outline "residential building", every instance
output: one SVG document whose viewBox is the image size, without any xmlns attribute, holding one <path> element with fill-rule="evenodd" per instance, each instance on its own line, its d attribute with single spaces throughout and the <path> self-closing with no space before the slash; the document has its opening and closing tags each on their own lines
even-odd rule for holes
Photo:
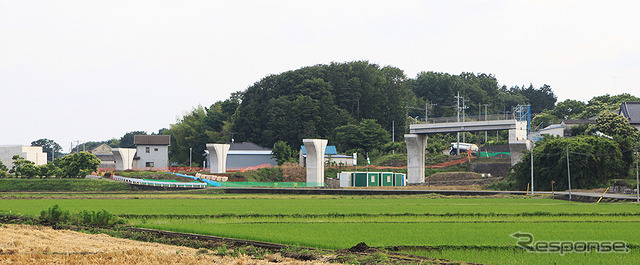
<svg viewBox="0 0 640 265">
<path fill-rule="evenodd" d="M 622 102 L 620 109 L 618 113 L 619 114 L 627 119 L 631 125 L 632 126 L 639 130 L 640 130 L 640 102 Z"/>
<path fill-rule="evenodd" d="M 136 155 L 134 159 L 134 168 L 164 168 L 169 166 L 168 153 L 168 149 L 170 145 L 171 139 L 170 135 L 134 135 L 134 144 L 136 147 Z"/>
<path fill-rule="evenodd" d="M 98 167 L 99 169 L 104 168 L 114 168 L 116 167 L 115 163 L 115 159 L 110 146 L 106 144 L 102 144 L 91 150 L 90 149 L 90 153 L 91 153 L 97 157 L 101 162 L 101 163 Z"/>
<path fill-rule="evenodd" d="M 250 142 L 243 142 L 241 143 L 231 143 L 229 150 L 227 154 L 227 162 L 226 167 L 229 169 L 235 169 L 258 166 L 264 164 L 273 165 L 277 165 L 277 161 L 275 159 L 272 154 L 272 149 L 260 146 L 254 143 Z"/>
</svg>

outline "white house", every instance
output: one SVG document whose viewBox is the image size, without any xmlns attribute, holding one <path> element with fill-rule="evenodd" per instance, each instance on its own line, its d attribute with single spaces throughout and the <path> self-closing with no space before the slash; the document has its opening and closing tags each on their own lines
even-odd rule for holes
<svg viewBox="0 0 640 265">
<path fill-rule="evenodd" d="M 564 137 L 565 135 L 565 131 L 567 127 L 564 123 L 559 123 L 561 124 L 555 124 L 545 127 L 538 132 L 542 135 L 552 135 L 558 137 Z"/>
<path fill-rule="evenodd" d="M 144 167 L 149 168 L 164 168 L 169 166 L 168 149 L 170 145 L 171 139 L 170 135 L 134 135 L 134 144 L 136 147 L 136 155 L 134 159 L 134 168 L 140 168 Z"/>
<path fill-rule="evenodd" d="M 3 164 L 9 168 L 13 167 L 13 162 L 12 157 L 16 154 L 25 159 L 33 162 L 37 165 L 43 165 L 47 164 L 47 160 L 48 154 L 43 152 L 42 147 L 38 146 L 30 146 L 10 145 L 5 146 L 0 146 L 0 160 Z"/>
</svg>

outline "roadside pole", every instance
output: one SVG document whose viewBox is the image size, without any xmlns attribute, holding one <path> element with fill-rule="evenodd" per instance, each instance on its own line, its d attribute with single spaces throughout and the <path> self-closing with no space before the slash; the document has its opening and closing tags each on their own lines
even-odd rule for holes
<svg viewBox="0 0 640 265">
<path fill-rule="evenodd" d="M 640 144 L 640 143 L 636 143 L 636 202 L 639 203 L 640 203 L 640 178 L 638 178 L 638 147 Z"/>
<path fill-rule="evenodd" d="M 572 200 L 571 195 L 571 184 L 570 171 L 569 156 L 569 152 L 568 143 L 567 145 L 566 154 L 567 160 L 567 164 L 568 182 L 569 194 L 569 198 L 570 202 Z"/>
<path fill-rule="evenodd" d="M 530 151 L 531 155 L 530 159 L 531 161 L 530 165 L 531 171 L 531 195 L 533 198 L 534 192 L 534 177 L 533 160 L 533 143 Z"/>
</svg>

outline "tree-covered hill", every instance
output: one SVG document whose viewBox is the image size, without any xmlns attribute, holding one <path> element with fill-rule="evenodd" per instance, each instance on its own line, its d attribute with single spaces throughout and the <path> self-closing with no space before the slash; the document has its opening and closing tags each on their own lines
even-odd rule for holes
<svg viewBox="0 0 640 265">
<path fill-rule="evenodd" d="M 365 62 L 354 62 L 350 63 L 333 63 L 329 65 L 317 65 L 266 77 L 247 89 L 243 94 L 242 102 L 237 110 L 232 130 L 237 134 L 236 139 L 240 141 L 251 141 L 264 146 L 272 146 L 278 139 L 293 144 L 299 144 L 303 138 L 332 138 L 336 127 L 359 122 L 363 119 L 373 119 L 386 130 L 390 132 L 394 120 L 398 133 L 403 131 L 406 101 L 411 98 L 411 91 L 403 84 L 406 78 L 402 70 L 392 67 L 383 67 Z"/>
<path fill-rule="evenodd" d="M 407 116 L 424 118 L 424 108 L 427 103 L 434 104 L 435 116 L 454 116 L 454 96 L 458 93 L 467 100 L 467 114 L 478 114 L 478 104 L 489 104 L 488 113 L 496 113 L 519 104 L 531 104 L 534 112 L 552 108 L 557 100 L 550 87 L 546 85 L 538 89 L 531 86 L 513 87 L 499 86 L 497 78 L 489 74 L 462 73 L 458 75 L 433 72 L 422 72 L 414 79 L 406 77 L 403 70 L 390 66 L 382 66 L 363 61 L 310 66 L 264 77 L 245 90 L 233 94 L 230 99 L 218 102 L 207 108 L 197 107 L 162 133 L 172 135 L 172 144 L 170 148 L 170 160 L 185 164 L 189 156 L 189 147 L 193 148 L 194 155 L 204 153 L 205 144 L 214 142 L 227 143 L 233 138 L 236 142 L 250 141 L 263 146 L 270 146 L 279 141 L 284 141 L 296 150 L 304 138 L 326 138 L 339 147 L 353 148 L 353 137 L 344 134 L 350 131 L 358 133 L 372 128 L 356 128 L 371 123 L 367 120 L 375 121 L 383 131 L 375 133 L 381 135 L 390 135 L 395 128 L 395 140 L 401 140 L 407 128 Z M 340 143 L 341 139 L 350 142 Z"/>
</svg>

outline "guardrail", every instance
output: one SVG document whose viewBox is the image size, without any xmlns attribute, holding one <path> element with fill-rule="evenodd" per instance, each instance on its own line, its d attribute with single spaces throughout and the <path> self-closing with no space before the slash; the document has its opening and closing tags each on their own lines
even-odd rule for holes
<svg viewBox="0 0 640 265">
<path fill-rule="evenodd" d="M 137 185 L 156 186 L 163 187 L 188 188 L 204 188 L 208 185 L 205 183 L 196 183 L 174 182 L 152 181 L 148 181 L 140 179 L 123 177 L 114 175 L 112 175 L 112 179 L 118 181 L 132 184 Z"/>
<path fill-rule="evenodd" d="M 505 114 L 495 114 L 484 116 L 486 115 L 468 114 L 464 117 L 460 115 L 459 122 L 467 121 L 465 122 L 477 121 L 506 120 L 515 119 L 515 116 L 510 113 Z M 428 124 L 445 123 L 454 123 L 459 121 L 457 116 L 452 117 L 429 117 L 427 121 Z M 425 124 L 424 117 L 418 117 L 418 119 L 412 118 L 412 124 Z"/>
</svg>

